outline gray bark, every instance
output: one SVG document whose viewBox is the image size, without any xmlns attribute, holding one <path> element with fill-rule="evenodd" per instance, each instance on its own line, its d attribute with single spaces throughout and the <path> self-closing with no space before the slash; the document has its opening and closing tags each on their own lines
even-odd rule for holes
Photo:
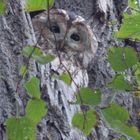
<svg viewBox="0 0 140 140">
<path fill-rule="evenodd" d="M 15 109 L 16 103 L 15 94 L 17 86 L 18 81 L 20 80 L 19 71 L 21 65 L 26 62 L 23 57 L 21 51 L 24 46 L 31 45 L 35 43 L 35 37 L 32 26 L 31 20 L 28 13 L 26 15 L 23 9 L 23 5 L 19 3 L 14 0 L 9 0 L 8 2 L 6 14 L 5 16 L 0 17 L 0 125 L 0 140 L 6 140 L 5 128 L 4 123 L 6 119 L 12 115 L 15 115 L 16 110 Z M 101 106 L 105 106 L 108 102 L 108 98 L 112 92 L 104 86 L 110 81 L 114 74 L 109 65 L 106 59 L 107 53 L 107 49 L 113 45 L 125 45 L 121 42 L 118 42 L 112 38 L 112 32 L 120 27 L 120 25 L 122 22 L 122 14 L 127 6 L 127 0 L 69 0 L 57 0 L 54 7 L 58 8 L 62 8 L 68 11 L 72 11 L 86 19 L 87 23 L 91 26 L 99 44 L 96 56 L 93 61 L 90 65 L 88 69 L 89 81 L 89 87 L 96 88 L 100 88 L 102 92 L 102 101 Z M 76 111 L 80 110 L 80 107 L 75 105 L 73 106 L 69 105 L 67 101 L 73 97 L 72 94 L 69 98 L 66 92 L 69 88 L 63 89 L 59 87 L 66 87 L 59 81 L 53 81 L 50 77 L 46 77 L 45 72 L 51 74 L 51 68 L 47 66 L 42 67 L 31 62 L 30 69 L 33 69 L 29 73 L 27 78 L 33 75 L 38 75 L 41 79 L 42 98 L 48 103 L 49 110 L 47 115 L 38 126 L 37 140 L 110 140 L 115 137 L 119 137 L 120 135 L 109 129 L 100 118 L 99 124 L 93 131 L 91 135 L 87 137 L 83 135 L 80 131 L 72 126 L 70 121 L 73 115 Z M 131 95 L 132 94 L 120 93 L 116 99 L 116 102 L 126 107 L 130 114 L 132 122 L 139 126 L 138 119 L 135 114 L 136 110 L 140 106 L 137 100 L 134 100 Z M 22 85 L 23 81 L 22 81 L 18 88 L 18 91 L 20 95 L 20 100 L 19 98 L 21 112 L 20 113 L 22 116 L 25 112 L 25 108 L 28 98 Z M 110 25 L 110 21 L 117 20 L 117 25 Z M 57 86 L 55 92 L 51 87 Z"/>
</svg>

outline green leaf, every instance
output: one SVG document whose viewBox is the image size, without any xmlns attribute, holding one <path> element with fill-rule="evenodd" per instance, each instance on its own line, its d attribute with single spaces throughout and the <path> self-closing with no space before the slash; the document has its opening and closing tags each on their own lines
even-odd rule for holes
<svg viewBox="0 0 140 140">
<path fill-rule="evenodd" d="M 6 120 L 6 132 L 8 136 L 8 140 L 36 140 L 36 125 L 29 119 L 25 117 L 20 118 L 16 118 L 12 117 L 14 118 L 10 118 Z"/>
<path fill-rule="evenodd" d="M 137 0 L 128 0 L 128 3 L 131 8 L 138 9 L 138 4 Z"/>
<path fill-rule="evenodd" d="M 0 0 L 0 16 L 5 14 L 6 6 L 6 1 L 4 0 Z"/>
<path fill-rule="evenodd" d="M 110 63 L 112 67 L 115 71 L 123 71 L 129 68 L 130 68 L 138 62 L 138 57 L 136 52 L 133 48 L 125 47 L 121 48 L 123 47 L 113 47 L 109 49 L 108 54 L 108 60 Z"/>
<path fill-rule="evenodd" d="M 44 56 L 42 50 L 39 48 L 31 46 L 28 46 L 24 48 L 23 51 L 23 55 L 26 57 L 31 57 L 32 58 L 37 62 L 41 64 L 46 64 L 54 60 L 55 58 L 56 57 L 50 54 Z"/>
<path fill-rule="evenodd" d="M 83 113 L 79 112 L 75 114 L 72 120 L 72 124 L 76 127 L 80 129 L 85 135 L 89 135 L 91 132 L 93 127 L 96 125 L 97 121 L 96 114 L 94 110 L 90 110 L 84 114 L 86 115 L 84 117 Z"/>
<path fill-rule="evenodd" d="M 55 56 L 49 54 L 45 56 L 34 56 L 34 58 L 38 63 L 42 64 L 46 64 L 54 60 L 55 58 Z"/>
<path fill-rule="evenodd" d="M 59 79 L 63 81 L 68 85 L 71 85 L 72 80 L 71 77 L 68 73 L 63 73 L 63 74 L 59 76 Z"/>
<path fill-rule="evenodd" d="M 135 70 L 134 75 L 136 79 L 136 81 L 139 87 L 140 85 L 140 63 L 137 63 L 137 65 L 135 65 Z"/>
<path fill-rule="evenodd" d="M 138 83 L 139 86 L 140 84 L 140 70 L 137 70 L 135 73 L 137 83 Z"/>
<path fill-rule="evenodd" d="M 138 12 L 134 12 L 136 13 L 131 15 L 125 14 L 124 16 L 124 20 L 122 25 L 119 31 L 115 33 L 115 36 L 118 38 L 129 38 L 136 39 L 140 40 L 140 25 L 139 27 L 140 23 L 140 13 Z"/>
<path fill-rule="evenodd" d="M 128 136 L 135 140 L 140 140 L 140 134 L 137 129 L 137 128 L 133 126 L 129 126 L 125 124 L 121 123 L 123 122 L 118 121 L 114 121 L 113 128 L 115 130 L 120 133 Z"/>
<path fill-rule="evenodd" d="M 120 105 L 113 104 L 108 107 L 103 109 L 102 108 L 102 112 L 105 119 L 110 125 L 111 127 L 113 124 L 112 125 L 113 121 L 118 120 L 123 123 L 126 123 L 129 117 L 129 115 L 126 109 L 122 107 L 118 106 Z"/>
<path fill-rule="evenodd" d="M 47 112 L 47 106 L 45 102 L 43 100 L 39 99 L 33 99 L 29 101 L 26 108 L 26 117 L 33 121 L 35 124 L 38 124 L 46 114 Z"/>
<path fill-rule="evenodd" d="M 27 0 L 26 3 L 25 10 L 29 12 L 33 11 L 46 10 L 47 10 L 47 9 L 52 7 L 54 3 L 54 0 Z"/>
<path fill-rule="evenodd" d="M 119 130 L 121 131 L 128 135 L 129 136 L 135 139 L 135 140 L 139 140 L 140 138 L 140 134 L 138 130 L 135 126 L 130 127 L 126 125 L 122 125 L 122 128 Z M 121 125 L 120 124 L 120 126 L 121 126 Z"/>
<path fill-rule="evenodd" d="M 125 80 L 123 75 L 119 74 L 115 76 L 112 82 L 108 84 L 109 87 L 117 90 L 130 91 L 134 90 L 133 89 L 133 88 L 132 84 L 130 84 Z"/>
<path fill-rule="evenodd" d="M 27 72 L 27 67 L 24 65 L 22 65 L 20 69 L 20 75 L 24 77 L 25 77 L 25 76 Z"/>
<path fill-rule="evenodd" d="M 94 106 L 98 105 L 101 101 L 101 92 L 99 90 L 95 90 L 88 88 L 86 88 L 82 87 L 79 92 L 79 93 L 76 94 L 77 100 L 77 102 L 75 103 L 81 104 Z"/>
<path fill-rule="evenodd" d="M 124 135 L 128 135 L 128 136 L 133 138 L 134 140 L 138 140 L 140 139 L 140 135 L 137 130 L 136 127 L 130 127 L 126 125 L 129 117 L 128 111 L 122 107 L 119 106 L 115 104 L 110 105 L 108 108 L 106 108 L 102 109 L 102 113 L 107 124 L 116 131 L 123 134 Z"/>
<path fill-rule="evenodd" d="M 32 77 L 25 85 L 26 91 L 27 89 L 28 94 L 31 98 L 35 98 L 40 99 L 40 95 L 41 95 L 40 91 L 40 87 L 38 86 L 40 86 L 40 82 L 38 78 L 34 77 Z"/>
<path fill-rule="evenodd" d="M 29 56 L 33 57 L 38 56 L 44 55 L 43 54 L 40 48 L 31 46 L 26 46 L 28 47 L 23 48 L 23 55 L 26 57 L 31 57 Z"/>
</svg>

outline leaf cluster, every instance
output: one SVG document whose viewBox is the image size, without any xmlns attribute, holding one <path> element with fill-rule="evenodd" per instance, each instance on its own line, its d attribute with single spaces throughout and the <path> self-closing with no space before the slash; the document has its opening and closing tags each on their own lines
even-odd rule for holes
<svg viewBox="0 0 140 140">
<path fill-rule="evenodd" d="M 36 138 L 36 127 L 39 122 L 40 122 L 47 112 L 47 107 L 46 103 L 42 100 L 40 94 L 41 96 L 40 90 L 39 83 L 40 85 L 39 79 L 35 77 L 32 77 L 25 85 L 25 87 L 29 96 L 30 96 L 30 99 L 27 104 L 26 108 L 26 112 L 25 116 L 21 117 L 22 116 L 8 118 L 6 121 L 7 130 L 6 128 L 6 130 L 9 140 L 35 140 Z"/>
</svg>

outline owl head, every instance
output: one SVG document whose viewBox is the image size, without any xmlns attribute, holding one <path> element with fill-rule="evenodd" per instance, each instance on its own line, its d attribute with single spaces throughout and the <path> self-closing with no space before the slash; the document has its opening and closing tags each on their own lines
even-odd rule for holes
<svg viewBox="0 0 140 140">
<path fill-rule="evenodd" d="M 54 53 L 58 51 L 61 53 L 65 54 L 70 61 L 71 57 L 74 60 L 78 63 L 83 67 L 86 68 L 94 56 L 97 49 L 97 42 L 95 36 L 92 31 L 89 25 L 87 25 L 85 20 L 81 17 L 71 12 L 66 12 L 65 10 L 59 9 L 53 9 L 48 12 L 49 11 L 46 11 L 38 15 L 32 20 L 33 22 L 33 26 L 35 31 L 38 36 L 42 36 L 41 37 L 45 44 L 46 48 L 52 49 Z"/>
</svg>

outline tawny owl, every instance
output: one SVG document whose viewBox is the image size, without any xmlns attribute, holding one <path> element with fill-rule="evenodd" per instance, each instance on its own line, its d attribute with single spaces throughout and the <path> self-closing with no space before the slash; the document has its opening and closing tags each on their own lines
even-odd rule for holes
<svg viewBox="0 0 140 140">
<path fill-rule="evenodd" d="M 95 54 L 97 48 L 97 44 L 95 38 L 95 37 L 89 25 L 86 24 L 85 20 L 81 17 L 69 12 L 69 13 L 64 10 L 60 9 L 52 9 L 52 10 L 44 12 L 40 14 L 33 19 L 33 22 L 35 30 L 35 31 L 39 32 L 37 34 L 42 36 L 42 43 L 46 49 L 50 50 L 55 54 L 59 52 L 61 55 L 62 53 L 66 56 L 62 59 L 67 59 L 75 61 L 75 63 L 84 68 L 87 68 L 89 62 L 91 61 Z"/>
<path fill-rule="evenodd" d="M 51 140 L 63 139 L 68 140 L 86 140 L 86 136 L 83 137 L 82 133 L 73 127 L 71 123 L 72 118 L 75 113 L 80 110 L 80 106 L 70 104 L 68 103 L 76 101 L 75 95 L 78 91 L 80 87 L 84 87 L 88 86 L 88 75 L 86 69 L 89 63 L 94 56 L 97 48 L 97 43 L 94 35 L 90 27 L 86 23 L 86 22 L 83 18 L 72 13 L 67 12 L 61 9 L 52 9 L 52 10 L 44 12 L 36 16 L 33 20 L 33 25 L 37 39 L 37 42 L 42 49 L 47 53 L 51 53 L 57 56 L 55 60 L 49 64 L 40 67 L 41 73 L 41 82 L 43 86 L 45 85 L 47 89 L 47 93 L 46 93 L 49 98 L 50 106 L 50 110 L 54 110 L 48 115 L 48 119 L 51 125 L 48 124 L 46 129 Z M 51 76 L 52 70 L 56 72 L 60 75 L 65 72 L 70 73 L 71 75 L 72 81 L 71 85 L 67 85 L 62 81 L 56 78 Z M 54 126 L 58 129 L 61 134 L 61 138 L 55 137 L 53 132 L 55 131 L 53 126 Z"/>
</svg>

